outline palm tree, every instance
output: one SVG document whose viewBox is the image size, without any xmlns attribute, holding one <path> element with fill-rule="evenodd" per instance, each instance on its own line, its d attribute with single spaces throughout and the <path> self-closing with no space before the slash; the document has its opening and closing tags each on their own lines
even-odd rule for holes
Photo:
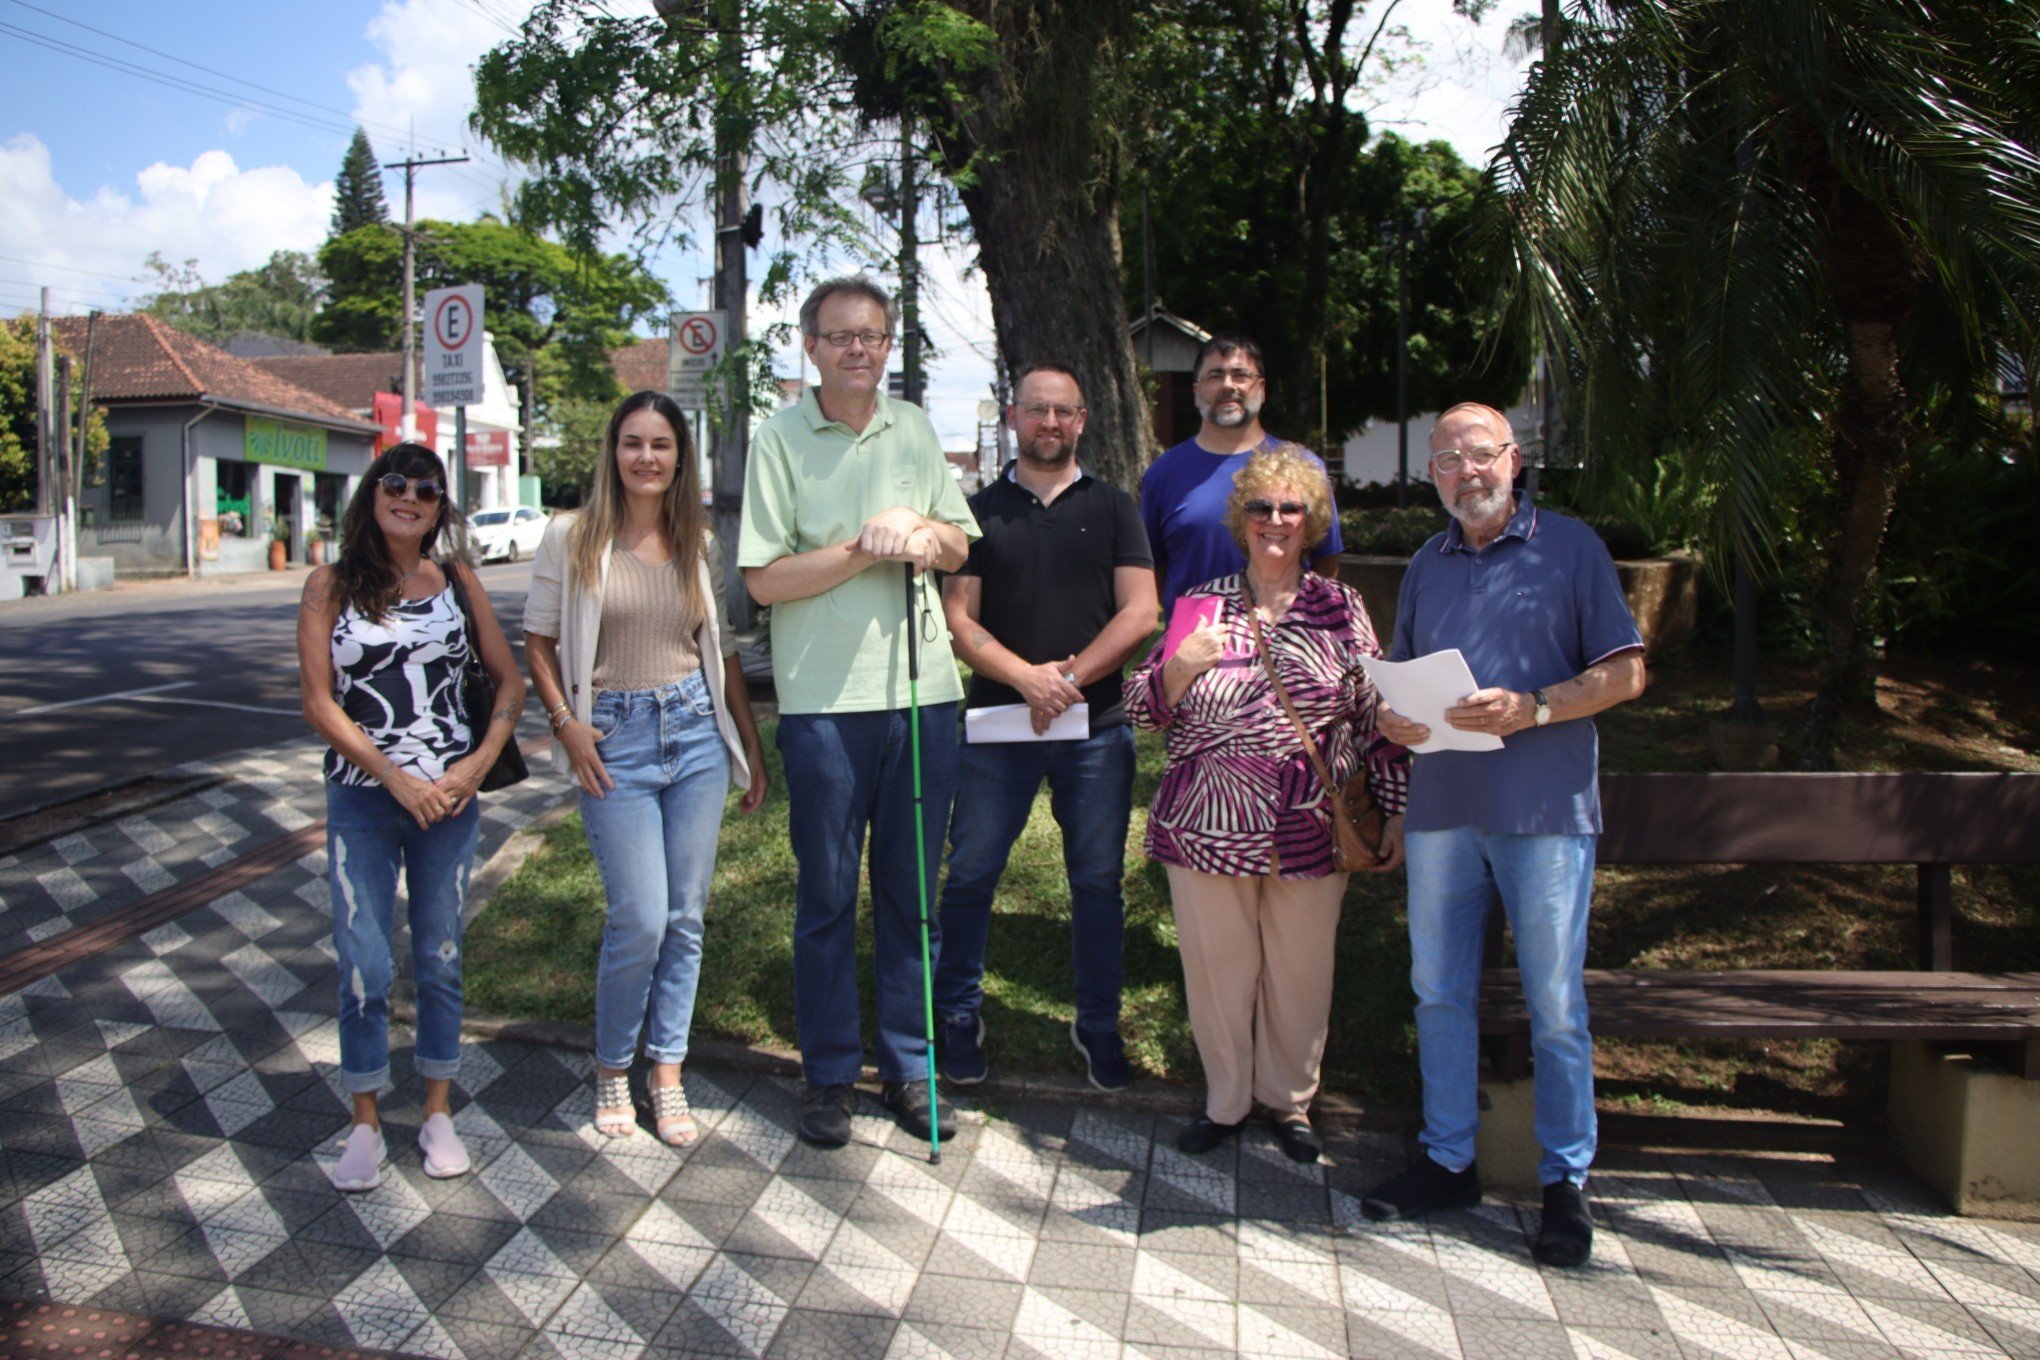
<svg viewBox="0 0 2040 1360">
<path fill-rule="evenodd" d="M 1805 732 L 1805 767 L 1831 765 L 1840 717 L 1869 702 L 1863 616 L 1911 444 L 1911 398 L 1903 376 L 1929 363 L 1967 392 L 1984 391 L 2000 345 L 2029 353 L 2040 294 L 2040 159 L 2029 149 L 2040 126 L 2040 0 L 1575 0 L 1564 8 L 1563 43 L 1534 69 L 1493 166 L 1484 244 L 1505 305 L 1525 310 L 1562 372 L 1575 442 L 1603 469 L 1672 457 L 1692 461 L 1715 492 L 1709 524 L 1717 558 L 1768 571 L 1782 475 L 1794 459 L 1821 459 L 1827 502 L 1813 516 L 1825 537 L 1822 676 Z"/>
</svg>

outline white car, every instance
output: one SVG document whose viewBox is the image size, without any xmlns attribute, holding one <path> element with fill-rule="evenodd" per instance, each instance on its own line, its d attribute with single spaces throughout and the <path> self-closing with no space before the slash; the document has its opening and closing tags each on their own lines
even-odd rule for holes
<svg viewBox="0 0 2040 1360">
<path fill-rule="evenodd" d="M 503 561 L 516 562 L 535 555 L 550 519 L 548 513 L 529 507 L 478 510 L 469 517 L 470 535 L 476 555 L 480 562 Z"/>
</svg>

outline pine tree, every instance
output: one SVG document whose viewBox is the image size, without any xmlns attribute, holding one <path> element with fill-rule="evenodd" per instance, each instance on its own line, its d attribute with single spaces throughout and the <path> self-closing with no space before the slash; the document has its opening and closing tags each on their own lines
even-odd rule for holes
<svg viewBox="0 0 2040 1360">
<path fill-rule="evenodd" d="M 386 224 L 389 216 L 382 186 L 380 168 L 364 130 L 357 128 L 334 184 L 335 206 L 331 224 L 331 234 L 336 237 L 363 226 Z"/>
</svg>

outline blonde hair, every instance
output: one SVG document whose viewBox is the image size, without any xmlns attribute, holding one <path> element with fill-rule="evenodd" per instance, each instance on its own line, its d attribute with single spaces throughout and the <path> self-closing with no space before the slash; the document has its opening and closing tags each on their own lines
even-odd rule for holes
<svg viewBox="0 0 2040 1360">
<path fill-rule="evenodd" d="M 1252 454 L 1236 475 L 1226 509 L 1226 525 L 1241 553 L 1247 553 L 1245 504 L 1250 499 L 1265 498 L 1272 489 L 1287 486 L 1299 492 L 1306 505 L 1305 532 L 1307 549 L 1317 547 L 1328 536 L 1334 512 L 1329 479 L 1321 464 L 1302 446 L 1293 442 Z"/>
<path fill-rule="evenodd" d="M 648 409 L 669 423 L 676 438 L 676 469 L 661 506 L 662 527 L 671 546 L 671 560 L 679 576 L 688 617 L 703 617 L 710 603 L 702 597 L 699 566 L 704 551 L 708 520 L 700 497 L 698 467 L 686 414 L 665 393 L 647 390 L 635 393 L 618 404 L 607 426 L 602 455 L 592 478 L 588 500 L 576 516 L 568 536 L 569 559 L 583 584 L 600 581 L 602 557 L 623 524 L 626 498 L 616 454 L 622 424 L 629 416 Z"/>
</svg>

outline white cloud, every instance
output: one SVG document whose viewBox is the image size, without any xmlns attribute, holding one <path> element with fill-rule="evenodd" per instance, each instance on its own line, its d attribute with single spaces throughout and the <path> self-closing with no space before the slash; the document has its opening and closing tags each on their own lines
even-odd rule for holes
<svg viewBox="0 0 2040 1360">
<path fill-rule="evenodd" d="M 386 0 L 367 28 L 367 36 L 383 56 L 348 73 L 347 82 L 355 97 L 354 116 L 364 125 L 381 160 L 402 160 L 414 146 L 420 157 L 469 154 L 470 164 L 423 168 L 416 176 L 416 215 L 468 222 L 481 211 L 498 209 L 502 181 L 513 175 L 466 126 L 474 104 L 473 67 L 486 50 L 505 41 L 532 6 L 532 0 L 476 0 L 472 5 L 436 0 Z M 385 182 L 394 216 L 402 212 L 402 180 L 393 173 Z"/>
<path fill-rule="evenodd" d="M 1449 6 L 1434 3 L 1398 11 L 1422 57 L 1389 80 L 1368 112 L 1373 132 L 1394 132 L 1410 141 L 1446 140 L 1466 162 L 1483 167 L 1507 130 L 1507 109 L 1522 86 L 1528 66 L 1502 51 L 1511 14 L 1495 11 L 1477 25 L 1453 13 Z"/>
<path fill-rule="evenodd" d="M 104 184 L 85 200 L 70 197 L 57 180 L 48 148 L 30 132 L 0 143 L 0 253 L 32 264 L 0 264 L 0 273 L 58 287 L 57 300 L 68 310 L 88 304 L 110 309 L 147 288 L 118 281 L 141 273 L 143 259 L 153 250 L 174 262 L 195 258 L 200 273 L 212 283 L 263 262 L 277 249 L 312 250 L 325 236 L 332 208 L 332 182 L 311 183 L 285 165 L 242 169 L 224 149 L 203 152 L 186 167 L 158 161 L 135 174 L 132 194 Z"/>
</svg>

